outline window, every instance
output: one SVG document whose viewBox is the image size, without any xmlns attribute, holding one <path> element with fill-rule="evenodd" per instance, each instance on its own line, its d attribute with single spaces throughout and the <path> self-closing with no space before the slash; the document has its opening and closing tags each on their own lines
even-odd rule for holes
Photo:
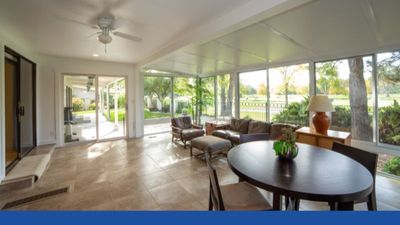
<svg viewBox="0 0 400 225">
<path fill-rule="evenodd" d="M 208 78 L 203 78 L 201 79 L 202 91 L 202 98 L 201 115 L 202 113 L 201 121 L 204 122 L 212 120 L 215 120 L 215 77 L 206 77 Z"/>
<path fill-rule="evenodd" d="M 335 110 L 331 116 L 331 125 L 330 129 L 334 130 L 351 132 L 353 139 L 365 141 L 373 141 L 373 103 L 374 101 L 372 93 L 373 87 L 372 64 L 372 56 L 365 56 L 333 61 L 316 63 L 316 93 L 326 95 L 331 99 Z"/>
<path fill-rule="evenodd" d="M 172 89 L 171 84 L 172 86 L 171 78 L 167 77 L 149 77 L 145 76 L 144 79 L 144 119 L 166 118 L 171 117 L 171 93 Z"/>
<path fill-rule="evenodd" d="M 309 73 L 308 64 L 302 64 L 300 65 L 296 65 L 274 68 L 269 70 L 270 101 L 270 117 L 273 122 L 280 122 L 296 124 L 304 126 L 308 125 L 309 121 L 309 115 L 307 109 L 309 98 Z"/>
<path fill-rule="evenodd" d="M 377 90 L 378 98 L 377 96 L 378 114 L 378 125 L 379 143 L 400 146 L 400 71 L 400 52 L 393 52 L 389 53 L 377 54 L 377 72 L 378 80 Z"/>
<path fill-rule="evenodd" d="M 217 117 L 223 120 L 228 119 L 232 117 L 234 117 L 235 113 L 234 111 L 235 103 L 234 99 L 235 93 L 235 83 L 234 76 L 233 76 L 229 74 L 224 74 L 226 75 L 221 75 L 217 76 L 217 107 L 218 105 Z"/>
<path fill-rule="evenodd" d="M 248 118 L 256 120 L 265 121 L 268 119 L 266 118 L 267 112 L 267 77 L 266 70 L 258 70 L 260 71 L 245 72 L 239 74 L 239 88 L 240 110 L 240 118 Z"/>
</svg>

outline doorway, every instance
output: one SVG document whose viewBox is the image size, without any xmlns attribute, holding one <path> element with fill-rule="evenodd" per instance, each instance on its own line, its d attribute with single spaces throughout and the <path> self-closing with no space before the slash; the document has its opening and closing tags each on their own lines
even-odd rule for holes
<svg viewBox="0 0 400 225">
<path fill-rule="evenodd" d="M 36 145 L 36 121 L 35 98 L 35 90 L 36 64 L 27 59 L 7 47 L 5 50 L 5 64 L 4 68 L 5 74 L 5 121 L 6 171 L 7 172 L 22 158 L 28 154 Z"/>
<path fill-rule="evenodd" d="M 64 76 L 64 143 L 69 143 L 90 141 L 105 140 L 119 138 L 127 137 L 126 126 L 127 122 L 126 111 L 126 78 L 113 76 L 85 75 L 72 75 L 68 74 Z"/>
</svg>

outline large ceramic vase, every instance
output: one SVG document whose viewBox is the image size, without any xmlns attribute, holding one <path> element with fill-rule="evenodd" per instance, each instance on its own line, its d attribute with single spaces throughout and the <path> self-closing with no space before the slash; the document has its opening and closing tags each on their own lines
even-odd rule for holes
<svg viewBox="0 0 400 225">
<path fill-rule="evenodd" d="M 316 132 L 322 134 L 326 135 L 329 127 L 330 123 L 329 117 L 327 116 L 325 112 L 316 112 L 313 116 L 312 121 L 314 125 Z"/>
</svg>

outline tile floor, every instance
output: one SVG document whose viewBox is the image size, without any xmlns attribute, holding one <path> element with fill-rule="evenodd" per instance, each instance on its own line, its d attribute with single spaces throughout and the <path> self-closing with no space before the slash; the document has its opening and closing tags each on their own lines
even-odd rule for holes
<svg viewBox="0 0 400 225">
<path fill-rule="evenodd" d="M 208 210 L 208 191 L 209 185 L 207 169 L 203 160 L 196 158 L 190 158 L 188 149 L 184 149 L 180 144 L 172 143 L 169 133 L 145 137 L 141 139 L 120 140 L 116 141 L 69 146 L 57 149 L 53 152 L 49 168 L 33 188 L 12 192 L 0 193 L 0 208 L 7 202 L 51 190 L 67 186 L 71 188 L 67 193 L 40 200 L 11 209 L 12 210 Z M 400 182 L 379 177 L 377 183 L 378 209 L 399 209 L 400 195 L 399 191 Z M 221 185 L 238 181 L 237 176 L 229 169 L 225 158 L 214 161 Z M 305 201 L 301 201 L 301 210 L 328 210 L 327 204 Z M 355 208 L 362 210 L 366 208 L 363 204 Z M 270 199 L 270 195 L 266 193 L 266 197 Z"/>
</svg>

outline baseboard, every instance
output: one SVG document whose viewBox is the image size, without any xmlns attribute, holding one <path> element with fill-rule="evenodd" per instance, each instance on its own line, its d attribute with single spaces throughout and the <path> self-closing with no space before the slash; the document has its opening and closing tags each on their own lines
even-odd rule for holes
<svg viewBox="0 0 400 225">
<path fill-rule="evenodd" d="M 56 144 L 56 140 L 54 139 L 51 139 L 47 140 L 38 140 L 37 145 L 39 146 L 43 145 Z"/>
</svg>

